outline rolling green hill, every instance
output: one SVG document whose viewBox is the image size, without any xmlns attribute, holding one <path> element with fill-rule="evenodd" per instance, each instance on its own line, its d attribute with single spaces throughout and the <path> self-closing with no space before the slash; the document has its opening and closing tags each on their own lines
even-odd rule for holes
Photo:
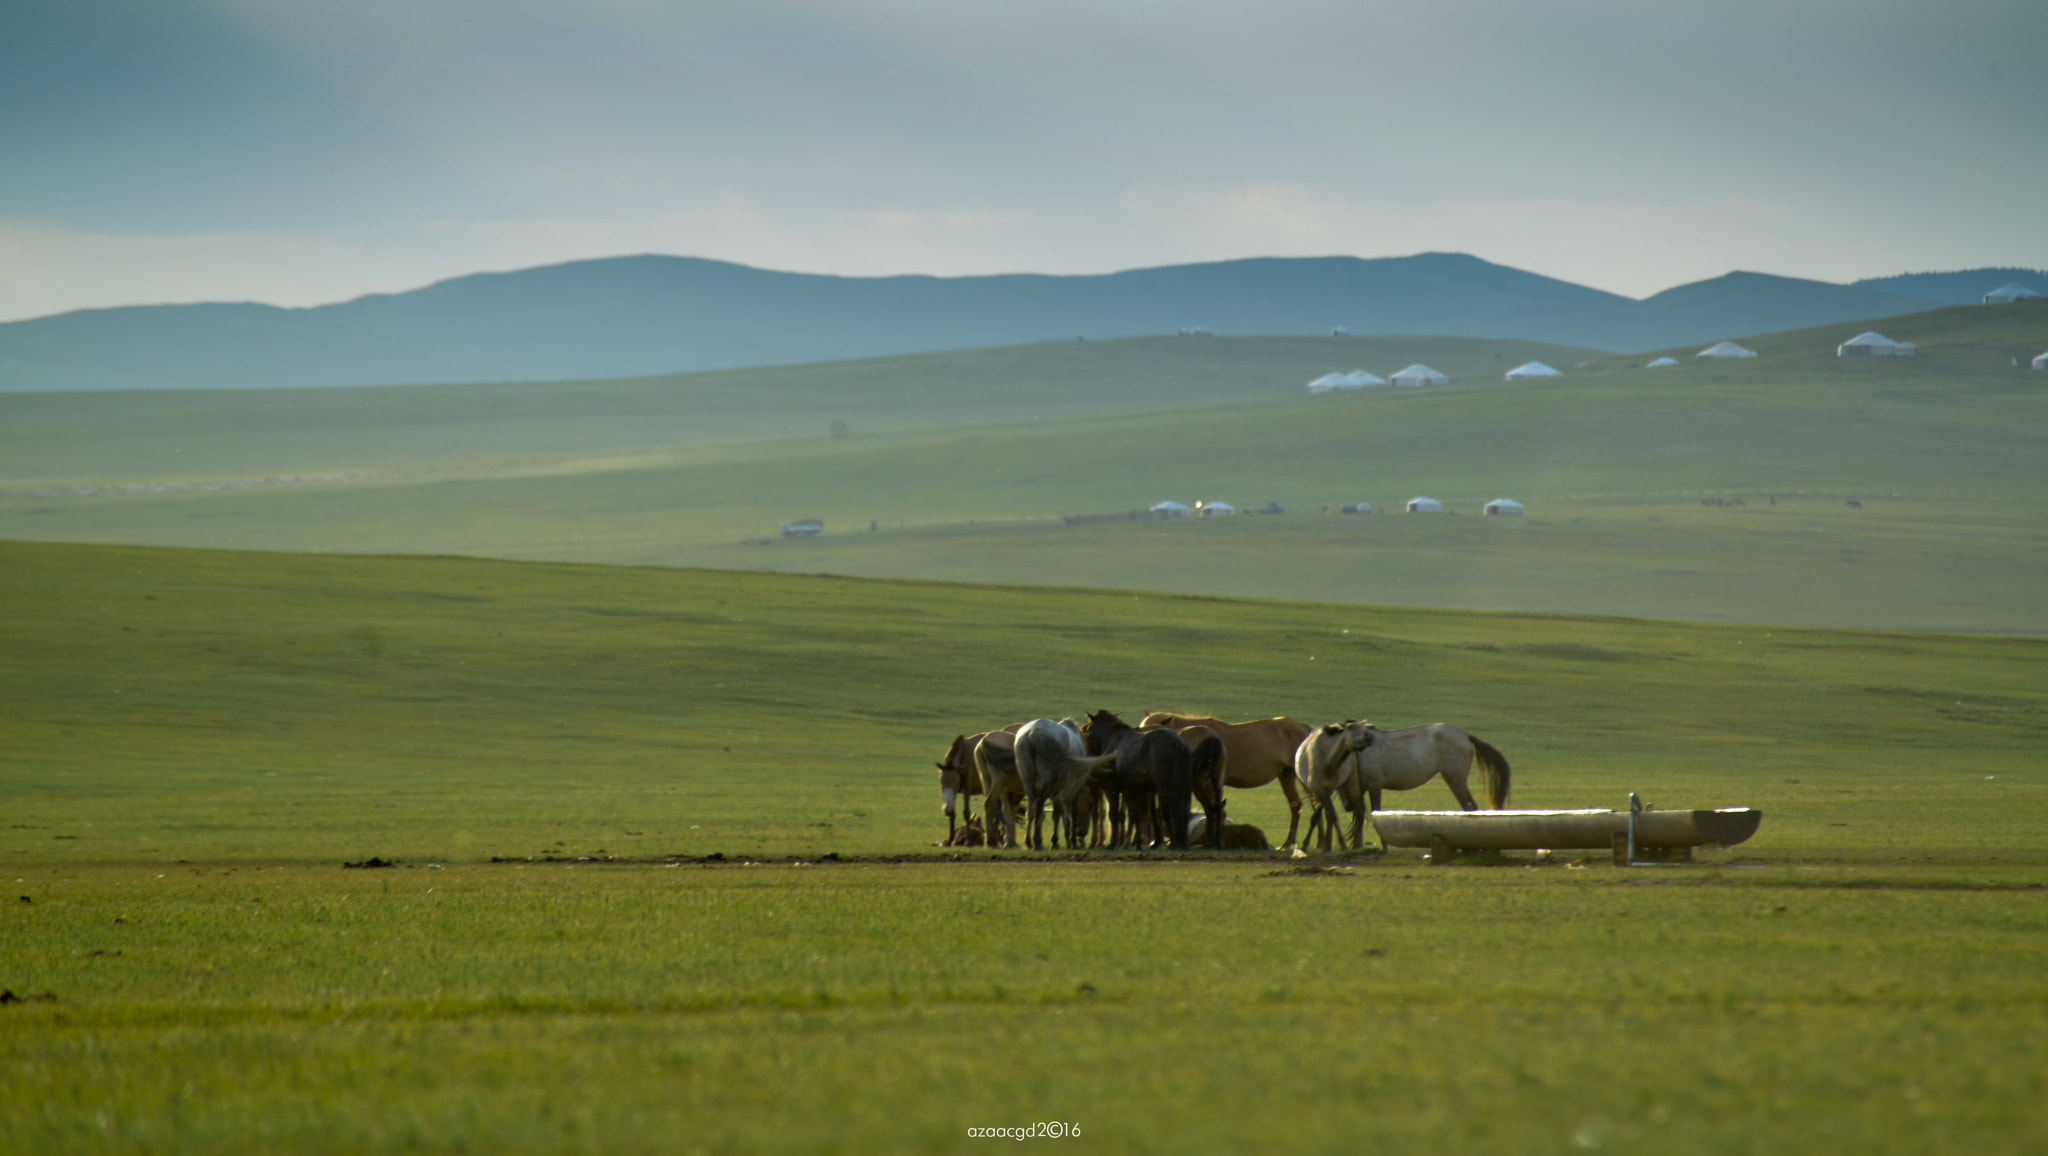
<svg viewBox="0 0 2048 1156">
<path fill-rule="evenodd" d="M 1868 323 L 1744 339 L 1764 357 L 1649 371 L 1614 357 L 1576 368 L 1575 351 L 1448 339 L 1182 339 L 1036 346 L 789 369 L 546 386 L 180 394 L 35 395 L 0 398 L 6 469 L 0 537 L 328 551 L 436 553 L 1078 585 L 1351 602 L 1941 631 L 2048 634 L 2048 611 L 2037 596 L 2048 565 L 2048 516 L 2038 498 L 2048 427 L 2048 377 L 2009 364 L 2038 335 L 2048 349 L 2048 303 L 1943 310 L 1875 323 L 1924 354 L 1896 361 L 1835 359 L 1833 345 Z M 1166 498 L 1285 504 L 1285 516 L 1068 528 L 1062 515 L 1135 510 Z M 1352 365 L 1382 371 L 1424 359 L 1458 378 L 1449 388 L 1306 396 L 1307 378 Z M 1340 515 L 1337 506 L 1364 501 L 1384 510 L 1421 493 L 1446 501 L 1456 516 Z M 1498 371 L 1530 356 L 1567 367 L 1567 377 L 1538 384 L 1502 383 Z M 1528 504 L 1523 519 L 1474 518 L 1479 503 L 1503 495 Z M 821 538 L 780 541 L 775 527 L 800 516 L 825 520 Z"/>
<path fill-rule="evenodd" d="M 275 390 L 0 393 L 0 489 L 128 483 L 232 483 L 252 475 L 364 471 L 559 471 L 560 464 L 612 453 L 826 437 L 835 421 L 862 435 L 1298 396 L 1315 376 L 1362 367 L 1384 374 L 1424 361 L 1457 378 L 1488 380 L 1530 358 L 1565 366 L 1599 355 L 1595 350 L 1524 342 L 1422 337 L 1333 339 L 1325 338 L 1157 338 L 1051 343 L 758 369 L 595 381 Z"/>
</svg>

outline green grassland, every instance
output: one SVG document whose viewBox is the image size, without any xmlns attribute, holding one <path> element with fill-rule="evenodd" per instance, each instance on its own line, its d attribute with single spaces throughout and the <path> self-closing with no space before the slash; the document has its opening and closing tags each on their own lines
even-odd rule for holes
<svg viewBox="0 0 2048 1156">
<path fill-rule="evenodd" d="M 2017 352 L 2048 341 L 2048 309 L 2024 305 L 1939 310 L 1883 323 L 1924 350 L 1918 359 L 1835 359 L 1831 349 L 1854 325 L 1750 339 L 1761 359 L 1645 370 L 1638 359 L 1601 359 L 1548 384 L 1505 384 L 1495 372 L 1536 348 L 1452 339 L 1176 339 L 1055 345 L 639 381 L 557 385 L 145 395 L 0 396 L 7 482 L 0 485 L 0 534 L 12 538 L 291 550 L 425 553 L 1130 588 L 1372 604 L 1603 614 L 1780 625 L 2048 634 L 2048 508 L 2039 500 L 2048 431 L 2048 376 L 2009 365 Z M 1444 388 L 1306 397 L 1299 382 L 1327 368 L 1428 358 L 1461 378 Z M 1175 525 L 1065 527 L 1061 515 L 1137 509 L 1164 498 L 1286 504 L 1288 515 Z M 1426 492 L 1459 515 L 1343 517 L 1335 508 L 1363 500 L 1384 509 Z M 822 517 L 824 537 L 762 544 L 784 519 Z M 1477 519 L 1478 505 L 1500 495 L 1528 504 L 1524 520 Z"/>
<path fill-rule="evenodd" d="M 2032 639 L 1771 628 L 660 568 L 0 543 L 0 868 L 17 889 L 0 932 L 0 988 L 56 998 L 0 1006 L 0 1149 L 11 1151 L 956 1151 L 969 1127 L 1074 1121 L 1088 1151 L 1608 1150 L 1866 1152 L 2036 1152 L 2048 1138 L 2047 985 L 2047 643 Z M 1637 870 L 1516 856 L 1432 869 L 1418 857 L 1132 856 L 942 852 L 932 758 L 963 728 L 1101 707 L 1459 722 L 1508 753 L 1518 805 L 1755 805 L 1767 816 L 1756 839 L 1688 866 Z M 1234 795 L 1233 816 L 1284 830 L 1284 809 L 1273 787 Z M 1447 807 L 1449 792 L 1429 786 L 1398 803 Z M 401 867 L 346 870 L 373 855 Z"/>
</svg>

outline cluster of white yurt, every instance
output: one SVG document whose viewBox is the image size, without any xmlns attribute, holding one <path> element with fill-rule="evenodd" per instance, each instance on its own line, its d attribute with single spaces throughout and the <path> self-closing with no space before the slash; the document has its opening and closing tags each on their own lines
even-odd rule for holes
<svg viewBox="0 0 2048 1156">
<path fill-rule="evenodd" d="M 1878 333 L 1873 331 L 1860 334 L 1841 343 L 1837 350 L 1838 357 L 1859 356 L 1915 356 L 1918 350 L 1914 344 L 1894 342 Z"/>
<path fill-rule="evenodd" d="M 1531 361 L 1508 371 L 1503 377 L 1507 380 L 1519 380 L 1562 376 L 1560 371 L 1539 361 Z"/>
<path fill-rule="evenodd" d="M 1356 369 L 1347 373 L 1330 373 L 1311 381 L 1307 387 L 1310 393 L 1323 393 L 1363 389 L 1369 387 L 1387 385 L 1387 381 L 1361 369 Z"/>
<path fill-rule="evenodd" d="M 1753 358 L 1758 356 L 1756 353 L 1731 341 L 1724 341 L 1702 350 L 1694 355 L 1696 359 L 1708 359 L 1712 360 L 1725 359 Z"/>
<path fill-rule="evenodd" d="M 1483 504 L 1482 513 L 1488 516 L 1520 516 L 1525 512 L 1521 502 L 1507 498 L 1497 498 Z M 1443 505 L 1439 500 L 1425 496 L 1418 496 L 1407 501 L 1404 507 L 1408 513 L 1443 513 Z M 1358 508 L 1361 513 L 1370 507 L 1361 502 Z M 1346 512 L 1351 512 L 1352 507 L 1346 507 Z"/>
<path fill-rule="evenodd" d="M 1307 383 L 1309 393 L 1319 394 L 1389 385 L 1401 389 L 1449 384 L 1449 376 L 1420 363 L 1402 369 L 1385 380 L 1359 368 L 1350 372 L 1326 374 Z M 1507 375 L 1511 378 L 1521 376 L 1556 376 L 1559 372 L 1537 362 L 1532 362 Z"/>
<path fill-rule="evenodd" d="M 2015 301 L 2041 299 L 2043 294 L 2028 287 L 2015 284 L 2009 284 L 1984 295 L 1982 303 L 1988 305 L 2009 303 Z"/>
</svg>

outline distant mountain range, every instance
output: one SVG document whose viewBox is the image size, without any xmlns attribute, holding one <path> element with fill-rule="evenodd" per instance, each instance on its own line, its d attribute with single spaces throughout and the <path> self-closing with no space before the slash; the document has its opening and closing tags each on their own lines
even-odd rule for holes
<svg viewBox="0 0 2048 1156">
<path fill-rule="evenodd" d="M 247 303 L 150 306 L 81 311 L 0 325 L 0 391 L 178 388 L 234 388 L 604 378 L 1089 338 L 1136 336 L 1201 327 L 1220 335 L 1391 334 L 1514 338 L 1627 352 L 1915 312 L 1968 300 L 2014 280 L 2048 291 L 2048 275 L 2020 268 L 1906 275 L 1844 285 L 1743 272 L 1678 287 L 1640 301 L 1457 254 L 1430 253 L 1400 258 L 1267 258 L 1133 270 L 1109 275 L 855 278 L 779 272 L 701 259 L 653 255 L 595 260 L 451 279 L 412 291 L 299 310 Z"/>
</svg>

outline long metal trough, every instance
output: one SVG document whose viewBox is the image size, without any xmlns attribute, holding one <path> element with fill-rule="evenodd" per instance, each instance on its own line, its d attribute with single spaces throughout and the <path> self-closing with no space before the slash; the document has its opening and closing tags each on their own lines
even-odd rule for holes
<svg viewBox="0 0 2048 1156">
<path fill-rule="evenodd" d="M 1585 810 L 1385 811 L 1371 813 L 1370 819 L 1384 846 L 1430 848 L 1435 863 L 1446 863 L 1459 851 L 1521 849 L 1612 849 L 1618 864 L 1630 861 L 1629 836 L 1630 812 L 1589 808 Z M 1733 846 L 1746 840 L 1757 831 L 1763 813 L 1750 807 L 1704 810 L 1645 810 L 1634 813 L 1634 859 L 1690 859 L 1692 847 L 1707 845 Z"/>
</svg>

